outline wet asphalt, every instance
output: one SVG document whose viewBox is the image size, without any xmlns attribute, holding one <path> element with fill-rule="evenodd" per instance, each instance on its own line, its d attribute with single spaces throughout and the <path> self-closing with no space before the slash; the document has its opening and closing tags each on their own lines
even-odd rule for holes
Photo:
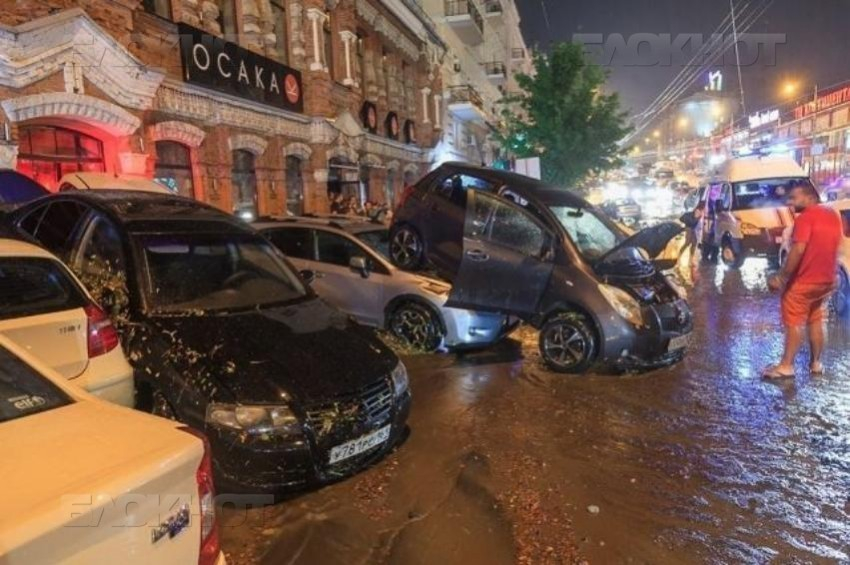
<svg viewBox="0 0 850 565">
<path fill-rule="evenodd" d="M 462 355 L 406 356 L 414 399 L 408 440 L 382 462 L 348 480 L 249 513 L 223 510 L 220 525 L 223 546 L 231 563 L 372 564 L 643 563 L 850 563 L 850 331 L 844 323 L 831 320 L 825 377 L 809 377 L 801 355 L 797 379 L 765 383 L 759 373 L 781 353 L 778 299 L 766 290 L 766 263 L 751 259 L 740 271 L 701 267 L 689 296 L 698 321 L 688 359 L 675 367 L 639 375 L 564 377 L 547 372 L 537 357 L 535 332 L 523 329 L 491 351 Z"/>
</svg>

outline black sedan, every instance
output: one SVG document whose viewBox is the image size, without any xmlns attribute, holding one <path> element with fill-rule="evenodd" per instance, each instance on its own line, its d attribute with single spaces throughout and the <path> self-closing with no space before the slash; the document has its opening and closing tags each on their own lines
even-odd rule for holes
<svg viewBox="0 0 850 565">
<path fill-rule="evenodd" d="M 64 193 L 39 199 L 9 216 L 10 229 L 38 241 L 65 260 L 109 311 L 121 331 L 123 344 L 136 371 L 137 406 L 204 431 L 210 439 L 219 489 L 237 492 L 279 492 L 345 477 L 383 455 L 404 436 L 410 402 L 405 366 L 373 333 L 319 299 L 272 245 L 242 222 L 214 208 L 179 197 L 149 193 L 94 191 Z"/>
</svg>

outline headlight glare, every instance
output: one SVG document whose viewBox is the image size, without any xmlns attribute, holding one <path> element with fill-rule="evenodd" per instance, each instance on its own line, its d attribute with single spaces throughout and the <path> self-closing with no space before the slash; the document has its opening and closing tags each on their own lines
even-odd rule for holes
<svg viewBox="0 0 850 565">
<path fill-rule="evenodd" d="M 409 388 L 409 381 L 406 368 L 400 360 L 393 370 L 391 374 L 394 392 L 397 397 L 405 393 Z"/>
<path fill-rule="evenodd" d="M 622 289 L 610 285 L 600 284 L 599 289 L 605 299 L 620 316 L 635 326 L 643 326 L 643 318 L 640 305 L 635 298 Z"/>
<path fill-rule="evenodd" d="M 207 408 L 206 420 L 210 425 L 250 434 L 265 434 L 288 435 L 297 433 L 301 430 L 297 419 L 288 406 L 242 405 L 238 404 L 212 403 Z"/>
</svg>

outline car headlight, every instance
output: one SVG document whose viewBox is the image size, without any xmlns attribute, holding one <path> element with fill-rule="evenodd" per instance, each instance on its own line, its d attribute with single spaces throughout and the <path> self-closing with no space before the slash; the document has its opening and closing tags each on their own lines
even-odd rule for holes
<svg viewBox="0 0 850 565">
<path fill-rule="evenodd" d="M 762 233 L 762 229 L 752 224 L 748 223 L 742 223 L 740 227 L 742 234 L 747 235 L 759 235 Z"/>
<path fill-rule="evenodd" d="M 614 310 L 622 317 L 633 325 L 638 326 L 643 325 L 643 320 L 642 311 L 640 305 L 636 299 L 625 291 L 619 288 L 610 285 L 600 284 L 599 289 L 602 294 Z"/>
<path fill-rule="evenodd" d="M 283 406 L 249 405 L 218 403 L 212 403 L 207 407 L 206 421 L 212 425 L 236 431 L 259 435 L 263 434 L 286 435 L 300 433 L 301 429 L 298 420 L 289 407 Z"/>
<path fill-rule="evenodd" d="M 406 368 L 400 360 L 393 370 L 391 374 L 395 395 L 399 397 L 409 390 L 409 381 Z"/>
</svg>

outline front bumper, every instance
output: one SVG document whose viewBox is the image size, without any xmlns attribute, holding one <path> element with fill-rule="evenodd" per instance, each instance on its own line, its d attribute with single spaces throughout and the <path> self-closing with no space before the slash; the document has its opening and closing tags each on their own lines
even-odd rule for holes
<svg viewBox="0 0 850 565">
<path fill-rule="evenodd" d="M 686 352 L 684 348 L 670 349 L 676 339 L 690 334 L 693 329 L 693 317 L 689 306 L 685 300 L 680 299 L 667 303 L 650 305 L 643 308 L 644 326 L 637 328 L 618 316 L 613 316 L 603 325 L 602 330 L 605 338 L 600 357 L 600 362 L 626 370 L 644 370 L 668 366 L 681 360 Z"/>
<path fill-rule="evenodd" d="M 407 391 L 394 400 L 387 415 L 377 418 L 341 417 L 332 421 L 331 431 L 320 429 L 315 417 L 303 412 L 302 433 L 295 437 L 248 437 L 208 426 L 206 430 L 211 445 L 218 489 L 224 492 L 276 494 L 315 487 L 351 476 L 380 459 L 395 447 L 407 434 L 406 426 L 411 404 L 411 394 Z M 365 435 L 387 425 L 391 426 L 390 437 L 382 444 L 356 456 L 333 465 L 327 462 L 332 447 Z"/>
<path fill-rule="evenodd" d="M 444 307 L 441 310 L 446 331 L 445 345 L 453 349 L 462 349 L 488 346 L 498 341 L 510 333 L 518 326 L 519 320 L 499 314 Z"/>
</svg>

